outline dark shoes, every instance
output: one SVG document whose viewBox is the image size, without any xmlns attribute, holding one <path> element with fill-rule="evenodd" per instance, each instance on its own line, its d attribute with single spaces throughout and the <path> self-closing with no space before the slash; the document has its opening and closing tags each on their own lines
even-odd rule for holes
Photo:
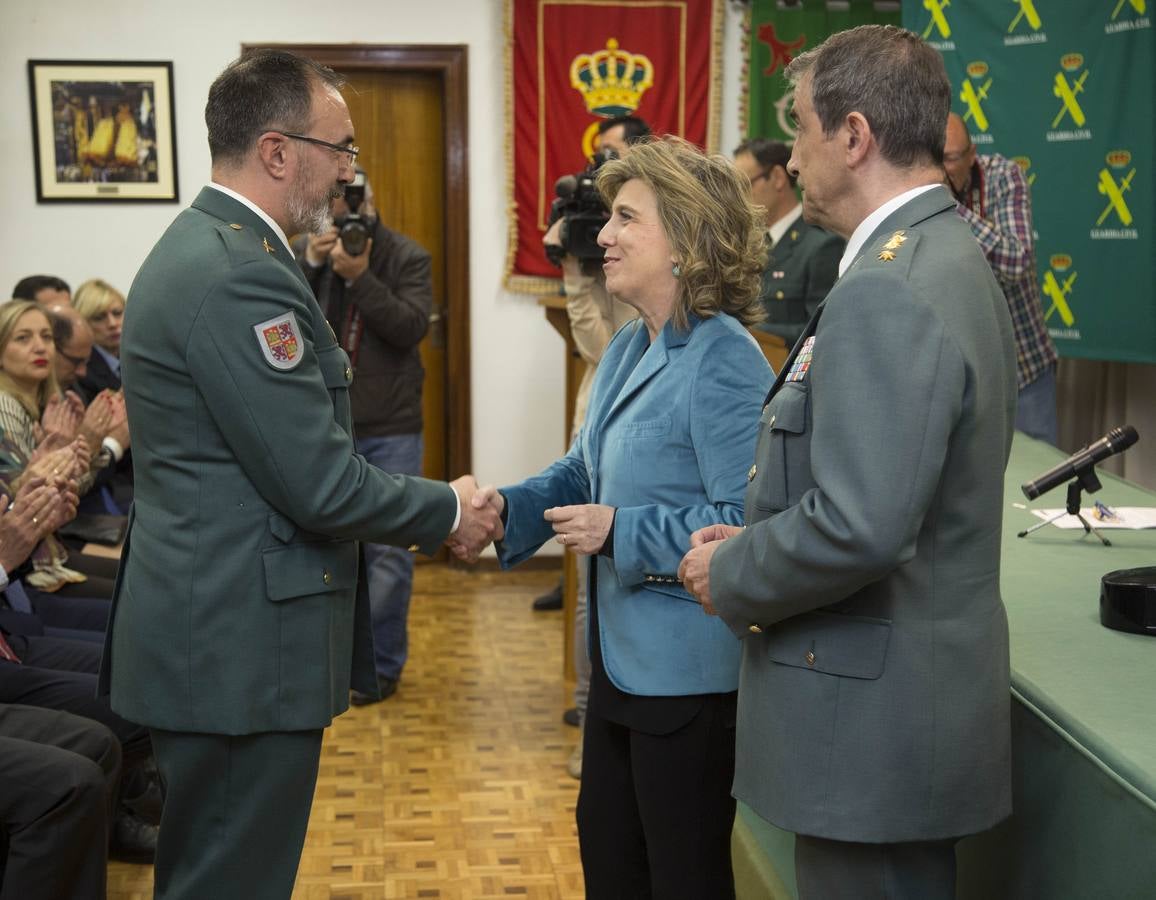
<svg viewBox="0 0 1156 900">
<path fill-rule="evenodd" d="M 354 706 L 363 706 L 373 704 L 389 698 L 396 693 L 398 685 L 398 679 L 377 675 L 379 691 L 381 695 L 380 699 L 355 690 L 350 692 L 350 703 Z"/>
<path fill-rule="evenodd" d="M 560 582 L 554 590 L 535 599 L 532 604 L 533 611 L 549 611 L 562 609 L 563 605 L 563 587 Z"/>
<path fill-rule="evenodd" d="M 562 716 L 564 724 L 574 727 L 579 727 L 581 720 L 579 711 L 576 707 L 572 707 L 565 710 Z"/>
<path fill-rule="evenodd" d="M 110 858 L 122 862 L 142 864 L 153 864 L 155 857 L 158 832 L 158 827 L 147 822 L 139 816 L 122 808 L 116 817 L 111 828 L 109 854 Z"/>
</svg>

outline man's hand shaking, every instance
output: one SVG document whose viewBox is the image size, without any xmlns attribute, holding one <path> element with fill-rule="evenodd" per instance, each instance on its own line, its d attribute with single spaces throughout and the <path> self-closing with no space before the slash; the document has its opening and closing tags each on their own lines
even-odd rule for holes
<svg viewBox="0 0 1156 900">
<path fill-rule="evenodd" d="M 504 531 L 500 516 L 504 503 L 494 487 L 479 488 L 473 475 L 465 475 L 450 483 L 457 494 L 461 505 L 461 515 L 458 527 L 446 540 L 447 545 L 457 558 L 469 562 L 476 562 L 482 552 L 490 543 L 503 537 Z"/>
</svg>

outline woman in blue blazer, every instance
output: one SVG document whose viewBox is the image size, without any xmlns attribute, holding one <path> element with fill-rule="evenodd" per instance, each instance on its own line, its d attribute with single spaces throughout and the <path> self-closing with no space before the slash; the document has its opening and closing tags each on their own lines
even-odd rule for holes
<svg viewBox="0 0 1156 900">
<path fill-rule="evenodd" d="M 593 673 L 584 733 L 584 765 L 577 817 L 587 894 L 592 897 L 724 897 L 734 895 L 729 843 L 733 819 L 734 722 L 740 647 L 725 626 L 702 612 L 674 576 L 693 531 L 710 523 L 740 523 L 759 410 L 774 375 L 744 326 L 757 320 L 763 236 L 746 177 L 720 156 L 707 157 L 680 140 L 636 144 L 624 158 L 602 165 L 596 184 L 613 214 L 600 234 L 607 290 L 639 311 L 639 319 L 618 331 L 600 362 L 584 427 L 565 457 L 520 485 L 478 492 L 504 512 L 506 532 L 497 552 L 504 568 L 524 560 L 551 538 L 589 557 L 591 591 L 588 636 Z"/>
</svg>

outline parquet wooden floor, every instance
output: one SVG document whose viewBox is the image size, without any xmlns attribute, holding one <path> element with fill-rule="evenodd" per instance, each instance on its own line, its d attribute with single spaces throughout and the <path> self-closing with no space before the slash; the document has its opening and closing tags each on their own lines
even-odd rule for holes
<svg viewBox="0 0 1156 900">
<path fill-rule="evenodd" d="M 514 572 L 465 571 L 431 563 L 418 567 L 410 618 L 410 657 L 397 695 L 382 703 L 350 710 L 327 730 L 312 815 L 293 900 L 380 900 L 384 898 L 477 898 L 552 898 L 578 900 L 584 893 L 574 820 L 578 783 L 567 775 L 565 765 L 578 732 L 560 722 L 569 697 L 561 682 L 563 638 L 561 613 L 532 613 L 530 602 L 557 582 L 555 571 Z M 113 863 L 109 875 L 109 900 L 151 899 L 152 868 Z"/>
</svg>

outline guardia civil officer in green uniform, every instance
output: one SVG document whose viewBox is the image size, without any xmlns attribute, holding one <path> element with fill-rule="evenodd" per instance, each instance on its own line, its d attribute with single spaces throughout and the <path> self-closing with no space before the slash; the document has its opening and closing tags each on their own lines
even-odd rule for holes
<svg viewBox="0 0 1156 900">
<path fill-rule="evenodd" d="M 230 64 L 210 88 L 206 114 L 214 180 L 172 224 L 145 261 L 131 288 L 123 338 L 122 371 L 134 449 L 136 497 L 105 653 L 102 682 L 119 714 L 150 727 L 167 794 L 156 859 L 157 898 L 288 898 L 292 890 L 315 785 L 323 729 L 347 707 L 349 690 L 376 691 L 368 611 L 355 597 L 358 539 L 434 551 L 447 536 L 475 551 L 499 528 L 470 507 L 473 479 L 444 483 L 386 474 L 355 455 L 350 434 L 349 366 L 290 252 L 286 234 L 320 229 L 332 200 L 354 175 L 353 127 L 334 72 L 283 51 L 255 51 Z"/>
<path fill-rule="evenodd" d="M 846 242 L 839 236 L 804 220 L 796 189 L 796 177 L 787 171 L 792 148 L 781 142 L 756 137 L 741 144 L 734 152 L 735 165 L 749 177 L 754 201 L 765 208 L 768 250 L 759 298 L 768 317 L 755 327 L 782 337 L 789 348 L 793 345 L 837 278 L 839 262 Z"/>
<path fill-rule="evenodd" d="M 840 278 L 811 320 L 767 397 L 748 480 L 744 529 L 721 525 L 695 534 L 679 572 L 688 591 L 724 620 L 743 645 L 736 733 L 735 795 L 772 823 L 796 833 L 795 871 L 799 900 L 950 900 L 956 896 L 955 843 L 960 837 L 989 829 L 1011 813 L 1011 727 L 1008 625 L 999 590 L 1003 475 L 1011 446 L 1016 400 L 1016 357 L 1011 320 L 1004 295 L 944 184 L 942 136 L 952 93 L 940 54 L 913 33 L 889 26 L 863 26 L 833 36 L 789 64 L 798 134 L 789 166 L 804 188 L 804 215 L 849 238 Z"/>
</svg>

